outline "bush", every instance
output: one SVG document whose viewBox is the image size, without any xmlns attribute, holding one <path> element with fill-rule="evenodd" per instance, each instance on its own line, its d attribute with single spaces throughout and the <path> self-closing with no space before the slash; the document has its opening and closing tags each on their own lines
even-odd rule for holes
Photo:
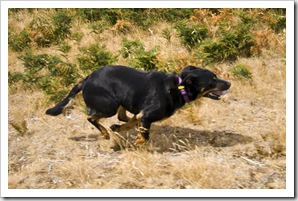
<svg viewBox="0 0 298 201">
<path fill-rule="evenodd" d="M 238 24 L 234 29 L 230 29 L 229 24 L 227 23 L 222 23 L 219 28 L 219 33 L 221 34 L 217 40 L 211 39 L 205 40 L 198 48 L 196 54 L 197 57 L 203 58 L 204 63 L 207 64 L 224 61 L 234 61 L 240 56 L 249 57 L 251 54 L 250 49 L 253 45 L 253 39 L 249 32 L 249 25 L 242 23 Z"/>
<path fill-rule="evenodd" d="M 31 44 L 31 39 L 29 35 L 29 34 L 26 29 L 23 29 L 20 33 L 14 34 L 10 31 L 9 32 L 8 42 L 9 46 L 13 51 L 20 52 L 27 48 L 29 48 Z"/>
<path fill-rule="evenodd" d="M 275 33 L 279 33 L 285 29 L 286 27 L 286 9 L 267 9 L 267 11 L 265 15 L 264 13 L 263 19 L 265 23 L 269 25 L 269 26 Z"/>
<path fill-rule="evenodd" d="M 24 79 L 24 74 L 23 74 L 19 72 L 8 72 L 8 83 L 11 85 L 16 83 Z"/>
<path fill-rule="evenodd" d="M 20 81 L 23 81 L 24 87 L 29 89 L 38 88 L 45 92 L 47 94 L 51 96 L 50 101 L 56 101 L 61 100 L 61 98 L 65 96 L 68 90 L 69 85 L 74 84 L 79 76 L 76 65 L 62 61 L 59 57 L 46 54 L 38 54 L 36 55 L 30 52 L 25 52 L 19 59 L 23 61 L 23 65 L 25 70 L 24 73 L 16 72 L 9 72 L 9 84 L 13 84 Z"/>
<path fill-rule="evenodd" d="M 158 48 L 157 46 L 152 49 L 148 51 L 137 51 L 134 55 L 134 56 L 130 61 L 129 59 L 129 64 L 137 68 L 143 69 L 143 70 L 147 71 L 157 69 L 158 60 L 157 58 L 159 47 Z"/>
<path fill-rule="evenodd" d="M 52 43 L 57 44 L 62 41 L 68 36 L 70 35 L 70 31 L 72 19 L 71 16 L 67 15 L 65 12 L 61 11 L 57 11 L 53 17 L 51 19 L 40 17 L 37 18 L 32 20 L 29 26 L 34 36 L 32 36 L 39 47 L 49 47 Z"/>
<path fill-rule="evenodd" d="M 71 50 L 71 46 L 66 42 L 63 42 L 59 44 L 58 49 L 65 54 L 69 52 Z"/>
<path fill-rule="evenodd" d="M 208 34 L 208 32 L 207 28 L 203 25 L 199 23 L 193 22 L 188 22 L 183 20 L 183 21 L 178 22 L 175 26 L 175 27 L 178 31 L 181 38 L 182 42 L 183 45 L 190 50 L 197 45 L 201 43 L 202 43 L 203 40 L 207 38 Z"/>
<path fill-rule="evenodd" d="M 98 20 L 100 21 L 92 21 L 89 26 L 92 31 L 93 32 L 97 34 L 100 34 L 101 33 L 108 28 L 109 25 L 108 22 L 107 22 L 103 20 Z"/>
<path fill-rule="evenodd" d="M 243 78 L 251 80 L 252 78 L 252 74 L 244 64 L 239 64 L 233 67 L 230 67 L 229 70 L 232 74 L 234 77 L 239 78 Z"/>
<path fill-rule="evenodd" d="M 120 51 L 120 55 L 121 54 L 123 58 L 129 58 L 128 60 L 128 64 L 136 68 L 138 68 L 143 69 L 147 71 L 152 70 L 157 68 L 158 61 L 157 57 L 159 48 L 160 47 L 156 46 L 150 50 L 146 51 L 144 45 L 138 40 L 128 40 L 127 38 L 123 38 L 122 41 L 122 47 Z"/>
<path fill-rule="evenodd" d="M 90 46 L 80 48 L 81 53 L 77 59 L 80 69 L 84 71 L 84 73 L 88 74 L 100 67 L 112 64 L 117 61 L 117 57 L 113 55 L 110 51 L 107 50 L 105 46 L 95 43 L 95 44 L 88 45 Z"/>
<path fill-rule="evenodd" d="M 151 26 L 157 21 L 177 22 L 177 21 L 189 18 L 193 12 L 194 9 L 190 8 L 182 8 L 137 8 L 133 9 L 127 9 L 126 11 L 127 13 L 126 18 L 121 18 L 124 19 L 129 19 L 132 23 L 136 25 L 140 28 L 144 30 L 146 30 Z"/>
<path fill-rule="evenodd" d="M 186 19 L 190 17 L 194 9 L 166 8 L 123 8 L 119 9 L 119 8 L 114 9 L 106 8 L 96 8 L 92 9 L 89 8 L 85 9 L 79 9 L 78 11 L 84 20 L 92 23 L 96 21 L 104 21 L 109 23 L 109 25 L 115 25 L 117 22 L 117 20 L 123 20 L 131 23 L 135 25 L 144 30 L 148 29 L 152 25 L 158 20 L 163 21 L 161 20 L 172 22 L 176 22 L 177 20 Z"/>
<path fill-rule="evenodd" d="M 85 8 L 83 9 L 78 9 L 80 14 L 83 18 L 86 21 L 91 22 L 100 21 L 104 21 L 108 23 L 109 25 L 113 25 L 118 21 L 116 20 L 121 19 L 125 18 L 124 15 L 126 15 L 125 9 L 113 8 L 115 9 L 107 8 Z"/>
<path fill-rule="evenodd" d="M 57 11 L 55 15 L 54 15 L 52 19 L 54 30 L 54 34 L 57 38 L 57 40 L 61 41 L 66 38 L 70 34 L 70 30 L 72 21 L 72 17 L 71 16 L 66 14 L 67 13 L 62 10 L 58 10 L 60 11 Z"/>
<path fill-rule="evenodd" d="M 159 15 L 162 20 L 165 20 L 169 22 L 177 22 L 179 20 L 185 19 L 189 19 L 193 13 L 193 11 L 196 9 L 190 8 L 163 8 L 165 9 L 156 8 L 157 12 L 159 11 L 158 17 Z"/>
<path fill-rule="evenodd" d="M 121 54 L 123 58 L 127 58 L 129 57 L 131 58 L 133 54 L 135 54 L 137 52 L 141 52 L 145 51 L 145 47 L 144 46 L 141 42 L 141 41 L 137 39 L 135 40 L 128 40 L 127 38 L 123 37 L 122 40 L 122 46 L 120 50 L 120 54 Z"/>
<path fill-rule="evenodd" d="M 166 42 L 171 42 L 172 34 L 172 30 L 168 28 L 164 28 L 162 31 L 162 34 L 163 38 L 164 38 L 168 41 Z"/>
</svg>

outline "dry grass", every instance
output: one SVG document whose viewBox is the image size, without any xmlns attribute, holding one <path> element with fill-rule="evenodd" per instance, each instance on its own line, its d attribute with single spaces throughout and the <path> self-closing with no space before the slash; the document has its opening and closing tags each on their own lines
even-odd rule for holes
<svg viewBox="0 0 298 201">
<path fill-rule="evenodd" d="M 87 121 L 81 98 L 76 98 L 73 109 L 69 110 L 67 114 L 56 117 L 47 116 L 43 113 L 48 107 L 45 95 L 37 91 L 24 91 L 20 85 L 9 89 L 9 174 L 9 188 L 14 189 L 54 188 L 111 189 L 199 189 L 229 189 L 246 188 L 253 189 L 266 188 L 282 189 L 286 188 L 286 130 L 285 107 L 286 99 L 285 90 L 286 72 L 285 57 L 273 54 L 247 59 L 241 58 L 234 64 L 223 63 L 208 68 L 218 73 L 219 77 L 224 77 L 232 82 L 232 86 L 227 95 L 221 101 L 215 101 L 204 98 L 186 106 L 169 119 L 156 123 L 152 127 L 151 138 L 147 145 L 136 149 L 121 140 L 124 147 L 121 151 L 115 152 L 109 148 L 114 142 L 104 140 L 98 135 L 98 131 Z M 127 38 L 140 38 L 145 44 L 148 49 L 157 44 L 161 46 L 161 58 L 165 60 L 172 57 L 177 59 L 177 69 L 181 68 L 191 60 L 185 49 L 182 48 L 174 33 L 170 43 L 162 36 L 162 29 L 168 26 L 164 23 L 158 25 L 150 31 L 133 30 L 127 34 Z M 229 66 L 238 64 L 245 64 L 252 73 L 252 81 L 235 79 L 228 71 Z M 115 32 L 112 38 L 105 31 L 100 37 L 110 50 L 116 50 L 120 48 L 121 37 Z M 9 69 L 22 71 L 22 64 L 17 58 L 17 54 L 12 52 L 9 55 Z M 85 45 L 93 42 L 98 39 L 85 28 L 80 26 L 81 31 L 85 34 L 81 45 Z M 114 116 L 102 122 L 107 126 L 118 122 Z M 69 53 L 70 59 L 75 60 L 76 49 L 78 44 L 74 44 L 73 51 Z M 133 130 L 122 134 L 126 139 L 128 135 L 133 135 L 137 132 Z M 49 48 L 45 51 L 56 52 L 55 48 Z"/>
</svg>

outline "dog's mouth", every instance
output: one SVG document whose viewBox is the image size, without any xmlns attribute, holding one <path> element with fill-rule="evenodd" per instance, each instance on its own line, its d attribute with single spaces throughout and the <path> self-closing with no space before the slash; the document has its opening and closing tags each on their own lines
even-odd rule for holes
<svg viewBox="0 0 298 201">
<path fill-rule="evenodd" d="M 227 90 L 221 90 L 223 91 L 219 90 L 214 90 L 216 91 L 207 92 L 209 93 L 204 94 L 204 97 L 210 98 L 216 100 L 220 100 L 221 96 L 225 95 L 227 92 Z"/>
</svg>

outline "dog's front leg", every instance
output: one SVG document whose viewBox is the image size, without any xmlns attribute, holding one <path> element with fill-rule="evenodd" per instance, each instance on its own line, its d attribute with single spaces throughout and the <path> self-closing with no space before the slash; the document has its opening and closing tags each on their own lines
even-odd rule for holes
<svg viewBox="0 0 298 201">
<path fill-rule="evenodd" d="M 136 145 L 142 144 L 146 143 L 149 139 L 149 129 L 148 129 L 144 127 L 140 127 L 138 128 L 139 134 L 138 132 L 137 138 L 134 142 L 133 144 Z"/>
</svg>

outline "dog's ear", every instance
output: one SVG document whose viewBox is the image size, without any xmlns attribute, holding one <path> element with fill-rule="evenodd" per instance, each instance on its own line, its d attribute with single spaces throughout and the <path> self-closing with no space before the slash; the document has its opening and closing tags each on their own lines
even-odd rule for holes
<svg viewBox="0 0 298 201">
<path fill-rule="evenodd" d="M 183 80 L 181 84 L 182 85 L 195 85 L 198 78 L 198 76 L 194 74 L 190 74 L 186 76 Z"/>
</svg>

